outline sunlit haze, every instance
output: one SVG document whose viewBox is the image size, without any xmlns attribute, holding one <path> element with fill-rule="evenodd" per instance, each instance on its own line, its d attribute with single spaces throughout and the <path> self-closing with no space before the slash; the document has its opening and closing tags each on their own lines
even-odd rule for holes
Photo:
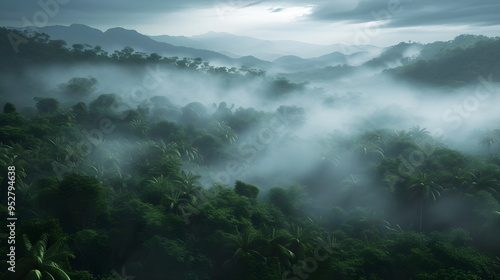
<svg viewBox="0 0 500 280">
<path fill-rule="evenodd" d="M 242 36 L 249 36 L 269 40 L 291 40 L 319 44 L 343 43 L 348 44 L 370 44 L 385 46 L 408 40 L 425 43 L 437 40 L 449 40 L 460 34 L 480 34 L 490 36 L 498 35 L 500 20 L 499 4 L 495 1 L 409 1 L 390 0 L 362 1 L 199 1 L 158 1 L 152 0 L 136 2 L 122 1 L 116 5 L 115 1 L 61 1 L 60 12 L 46 20 L 41 17 L 36 18 L 36 12 L 44 9 L 35 1 L 24 2 L 10 0 L 0 2 L 0 25 L 19 27 L 27 25 L 24 16 L 30 22 L 38 21 L 42 25 L 67 25 L 78 23 L 104 30 L 117 26 L 136 30 L 144 34 L 159 35 L 192 36 L 212 31 L 217 32 L 226 32 Z"/>
</svg>

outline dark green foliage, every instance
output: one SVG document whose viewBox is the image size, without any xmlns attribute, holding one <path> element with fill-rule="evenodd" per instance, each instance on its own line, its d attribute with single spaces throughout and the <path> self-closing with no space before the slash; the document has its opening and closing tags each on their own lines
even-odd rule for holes
<svg viewBox="0 0 500 280">
<path fill-rule="evenodd" d="M 477 82 L 478 77 L 482 77 L 487 80 L 490 75 L 497 78 L 500 74 L 499 55 L 497 51 L 500 47 L 500 38 L 477 41 L 474 45 L 468 44 L 462 44 L 460 48 L 446 49 L 442 51 L 428 60 L 417 60 L 407 65 L 391 69 L 389 72 L 397 76 L 410 80 L 432 85 L 455 87 L 463 86 L 473 82 Z"/>
<path fill-rule="evenodd" d="M 185 138 L 184 132 L 180 125 L 176 123 L 167 121 L 159 121 L 152 126 L 149 132 L 150 137 L 153 139 L 162 139 L 167 142 L 172 141 L 177 141 L 181 140 Z"/>
<path fill-rule="evenodd" d="M 109 112 L 116 108 L 118 104 L 119 101 L 117 96 L 113 94 L 101 94 L 96 100 L 92 101 L 89 105 L 89 109 L 90 113 L 95 114 L 99 116 L 105 113 L 105 112 Z"/>
<path fill-rule="evenodd" d="M 75 120 L 79 123 L 83 123 L 87 122 L 89 117 L 89 113 L 88 108 L 86 104 L 82 102 L 79 102 L 71 107 L 72 111 L 73 112 L 75 116 Z"/>
<path fill-rule="evenodd" d="M 16 109 L 15 105 L 11 103 L 6 103 L 4 106 L 3 113 L 8 114 L 15 113 L 17 112 Z"/>
<path fill-rule="evenodd" d="M 36 104 L 36 108 L 39 114 L 51 114 L 56 113 L 59 108 L 59 102 L 57 99 L 51 98 L 35 98 Z"/>
<path fill-rule="evenodd" d="M 229 126 L 234 129 L 238 133 L 242 133 L 248 130 L 259 123 L 260 119 L 264 116 L 263 112 L 258 111 L 253 108 L 243 108 L 239 107 L 234 113 L 233 116 L 229 121 Z"/>
<path fill-rule="evenodd" d="M 145 279 L 162 279 L 165 268 L 177 277 L 191 279 L 278 279 L 289 270 L 288 280 L 305 272 L 310 279 L 389 279 L 393 276 L 397 279 L 446 279 L 450 276 L 466 279 L 490 279 L 499 269 L 493 258 L 480 252 L 496 253 L 500 245 L 494 232 L 498 231 L 500 207 L 496 195 L 499 167 L 491 161 L 476 159 L 454 150 L 436 147 L 408 176 L 394 180 L 393 189 L 380 186 L 388 172 L 400 177 L 401 156 L 408 158 L 426 136 L 425 130 L 415 127 L 408 132 L 368 131 L 349 141 L 338 137 L 335 141 L 356 158 L 365 159 L 368 166 L 358 175 L 343 176 L 332 183 L 342 187 L 333 195 L 330 210 L 318 209 L 306 192 L 311 189 L 295 185 L 271 188 L 266 195 L 267 201 L 258 200 L 259 188 L 239 180 L 235 182 L 234 189 L 218 185 L 204 190 L 198 175 L 182 169 L 183 165 L 196 160 L 198 152 L 208 164 L 224 158 L 223 152 L 231 143 L 222 141 L 217 130 L 205 130 L 202 123 L 183 124 L 172 121 L 152 121 L 144 109 L 130 110 L 118 124 L 117 135 L 125 135 L 137 120 L 149 126 L 145 133 L 134 134 L 140 141 L 133 144 L 130 155 L 119 155 L 110 148 L 96 142 L 89 144 L 96 154 L 83 150 L 69 155 L 63 151 L 69 137 L 73 141 L 82 141 L 89 138 L 78 131 L 93 122 L 91 112 L 108 114 L 116 99 L 111 95 L 100 96 L 88 110 L 83 102 L 71 107 L 75 120 L 67 119 L 61 110 L 39 116 L 29 122 L 21 121 L 19 126 L 2 126 L 5 135 L 18 143 L 39 142 L 40 150 L 14 146 L 33 166 L 26 166 L 32 175 L 35 165 L 44 174 L 55 171 L 50 167 L 54 157 L 68 168 L 61 178 L 37 176 L 31 186 L 19 184 L 18 196 L 26 202 L 23 208 L 26 214 L 58 219 L 47 223 L 31 220 L 23 224 L 22 231 L 36 239 L 43 231 L 57 237 L 72 232 L 67 244 L 76 257 L 65 268 L 70 276 L 83 279 L 107 278 L 112 270 L 120 272 L 123 266 L 128 274 Z M 455 219 L 466 217 L 471 221 L 471 225 L 449 219 L 463 228 L 455 228 L 448 233 L 431 233 L 441 225 L 438 210 L 454 199 L 460 199 L 463 205 Z M 239 109 L 233 114 L 221 109 L 226 118 L 243 127 L 257 124 L 269 115 L 250 109 Z M 301 119 L 304 112 L 300 108 L 282 106 L 276 111 L 292 123 Z M 301 261 L 313 258 L 319 247 L 323 261 L 316 260 L 319 268 L 309 273 Z M 376 192 L 393 202 L 385 208 L 371 200 Z M 19 115 L 14 111 L 2 114 L 5 122 L 12 122 L 4 116 Z M 355 201 L 372 209 L 356 207 Z M 422 233 L 401 229 L 412 227 Z M 78 174 L 72 173 L 68 166 L 78 170 Z M 14 148 L 4 149 L 10 154 Z M 420 216 L 424 224 L 420 230 Z M 66 130 L 64 136 L 57 133 Z"/>
<path fill-rule="evenodd" d="M 462 49 L 466 49 L 474 46 L 477 42 L 482 41 L 486 41 L 490 39 L 486 36 L 480 35 L 475 35 L 463 34 L 454 38 L 453 40 L 445 42 L 440 41 L 431 43 L 425 45 L 420 54 L 420 57 L 427 59 L 433 58 L 443 54 L 447 51 L 459 48 Z"/>
<path fill-rule="evenodd" d="M 205 275 L 206 275 L 210 263 L 208 258 L 193 247 L 194 243 L 190 244 L 178 239 L 170 239 L 158 236 L 155 236 L 143 244 L 148 253 L 148 257 L 144 260 L 145 266 L 139 276 L 145 279 L 164 279 L 166 270 L 168 273 L 169 277 L 179 279 L 191 277 L 187 279 L 199 279 Z"/>
<path fill-rule="evenodd" d="M 222 141 L 215 137 L 209 134 L 205 134 L 197 137 L 194 139 L 193 144 L 196 148 L 197 147 L 203 158 L 205 162 L 212 162 L 216 161 L 220 154 L 222 150 L 223 146 Z"/>
<path fill-rule="evenodd" d="M 70 230 L 90 228 L 97 225 L 98 220 L 103 222 L 108 211 L 104 188 L 101 185 L 95 178 L 87 176 L 73 174 L 66 177 L 56 186 L 48 187 L 45 192 L 43 202 L 46 206 L 48 211 L 52 212 L 58 216 L 69 231 Z"/>
<path fill-rule="evenodd" d="M 176 107 L 167 97 L 163 96 L 155 96 L 149 99 L 153 103 L 153 107 L 151 111 L 152 119 L 157 120 L 162 120 L 167 119 L 169 120 L 174 119 L 178 119 L 179 115 L 180 115 L 179 108 Z"/>
<path fill-rule="evenodd" d="M 226 102 L 222 102 L 218 105 L 217 110 L 213 115 L 213 118 L 218 121 L 221 122 L 230 122 L 228 121 L 232 119 L 233 114 L 230 108 L 228 108 Z"/>
<path fill-rule="evenodd" d="M 68 83 L 59 85 L 59 90 L 64 94 L 70 95 L 76 97 L 83 97 L 88 95 L 94 92 L 95 91 L 95 87 L 94 87 L 97 83 L 96 79 L 92 77 L 88 78 L 77 77 L 70 79 Z"/>
<path fill-rule="evenodd" d="M 404 61 L 404 54 L 406 50 L 413 46 L 413 47 L 418 45 L 414 43 L 408 43 L 402 42 L 397 45 L 391 47 L 387 50 L 383 52 L 380 56 L 369 61 L 365 65 L 370 67 L 379 68 L 385 68 L 389 65 L 386 64 L 391 64 Z"/>
<path fill-rule="evenodd" d="M 273 98 L 277 98 L 282 97 L 289 94 L 300 91 L 304 89 L 305 85 L 304 83 L 294 83 L 289 80 L 288 79 L 283 77 L 279 77 L 270 83 L 269 88 L 269 97 Z"/>
<path fill-rule="evenodd" d="M 288 199 L 288 194 L 286 189 L 282 187 L 273 187 L 269 192 L 269 201 L 275 205 L 278 208 L 286 215 L 290 215 L 292 211 L 293 207 Z"/>
<path fill-rule="evenodd" d="M 182 113 L 180 119 L 183 122 L 188 123 L 192 123 L 200 127 L 204 127 L 207 125 L 208 115 L 205 106 L 198 102 L 193 102 L 186 105 L 186 106 L 182 108 Z"/>
<path fill-rule="evenodd" d="M 27 133 L 28 132 L 24 129 L 19 127 L 9 126 L 4 126 L 0 128 L 0 141 L 7 143 L 14 142 L 24 142 L 28 140 Z"/>
<path fill-rule="evenodd" d="M 234 190 L 236 194 L 247 197 L 251 199 L 256 199 L 258 195 L 259 191 L 259 189 L 253 185 L 245 183 L 241 181 L 237 180 L 235 183 L 235 185 Z"/>
<path fill-rule="evenodd" d="M 308 197 L 304 192 L 302 187 L 298 185 L 292 185 L 287 189 L 280 187 L 274 187 L 270 189 L 268 195 L 269 201 L 282 211 L 286 215 L 295 215 L 300 216 L 298 211 L 304 204 L 308 203 Z"/>
<path fill-rule="evenodd" d="M 15 272 L 15 279 L 38 279 L 34 277 L 43 275 L 44 278 L 62 280 L 68 280 L 70 279 L 63 269 L 69 269 L 68 258 L 74 258 L 74 256 L 67 248 L 66 243 L 66 239 L 62 237 L 58 239 L 53 243 L 49 243 L 49 234 L 43 233 L 36 243 L 28 238 L 27 235 L 23 235 L 24 246 L 26 250 L 26 255 L 21 259 L 18 262 L 17 268 Z"/>
<path fill-rule="evenodd" d="M 72 265 L 74 269 L 83 270 L 87 270 L 91 273 L 97 275 L 103 275 L 109 273 L 112 268 L 112 256 L 111 252 L 110 241 L 106 233 L 101 231 L 101 232 L 89 229 L 85 229 L 74 234 L 70 242 L 73 247 L 78 248 L 75 252 L 76 258 Z M 88 264 L 92 262 L 92 266 Z"/>
</svg>

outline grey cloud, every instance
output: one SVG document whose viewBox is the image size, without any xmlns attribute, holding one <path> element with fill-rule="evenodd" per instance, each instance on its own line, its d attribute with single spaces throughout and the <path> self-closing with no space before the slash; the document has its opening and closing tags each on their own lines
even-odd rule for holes
<svg viewBox="0 0 500 280">
<path fill-rule="evenodd" d="M 97 0 L 78 1 L 72 0 L 65 5 L 61 5 L 59 13 L 52 19 L 50 24 L 63 24 L 82 23 L 94 26 L 103 26 L 140 25 L 146 23 L 154 23 L 157 16 L 166 16 L 170 13 L 185 11 L 187 19 L 192 10 L 200 9 L 228 7 L 233 8 L 243 8 L 264 4 L 281 6 L 285 4 L 312 5 L 316 6 L 312 14 L 308 16 L 310 20 L 315 21 L 346 22 L 357 23 L 369 22 L 380 19 L 389 18 L 390 20 L 384 27 L 399 27 L 441 25 L 466 25 L 487 26 L 500 25 L 500 1 L 492 0 L 480 0 L 476 1 L 464 0 L 360 0 L 357 6 L 350 10 L 339 9 L 339 4 L 344 2 L 330 0 L 288 1 L 268 0 L 264 1 L 218 0 L 211 1 L 199 0 L 188 0 L 184 1 L 172 0 L 147 0 L 143 1 Z M 23 25 L 21 18 L 25 17 L 32 20 L 36 12 L 42 10 L 37 1 L 2 0 L 0 4 L 0 25 Z M 41 2 L 53 2 L 62 0 L 43 0 Z M 272 11 L 279 12 L 280 8 Z"/>
<path fill-rule="evenodd" d="M 359 23 L 389 19 L 389 23 L 384 26 L 391 27 L 403 27 L 416 26 L 439 25 L 500 25 L 500 2 L 483 0 L 482 1 L 448 0 L 437 1 L 431 0 L 422 0 L 418 1 L 412 0 L 387 0 L 383 1 L 379 0 L 362 0 L 355 8 L 349 11 L 337 11 L 334 4 L 330 4 L 326 3 L 318 6 L 310 17 L 317 20 L 336 21 L 346 21 L 354 23 Z"/>
<path fill-rule="evenodd" d="M 96 0 L 76 1 L 69 1 L 65 4 L 60 4 L 58 0 L 42 0 L 41 3 L 58 3 L 57 13 L 50 17 L 51 21 L 63 22 L 68 24 L 84 22 L 90 24 L 94 20 L 96 25 L 116 22 L 115 25 L 127 22 L 131 24 L 140 23 L 145 20 L 159 14 L 165 14 L 192 9 L 216 7 L 216 5 L 231 5 L 239 1 L 204 1 L 200 0 L 182 1 L 166 0 L 126 1 L 114 0 L 100 1 Z M 0 25 L 5 25 L 15 23 L 22 25 L 23 23 L 21 19 L 25 17 L 32 21 L 37 12 L 44 12 L 44 7 L 40 6 L 39 1 L 22 1 L 6 0 L 0 2 Z M 55 11 L 54 5 L 50 5 L 46 8 Z M 60 1 L 62 3 L 67 1 Z"/>
<path fill-rule="evenodd" d="M 243 8 L 244 8 L 257 5 L 262 3 L 266 1 L 263 0 L 261 1 L 253 2 L 243 6 Z"/>
</svg>

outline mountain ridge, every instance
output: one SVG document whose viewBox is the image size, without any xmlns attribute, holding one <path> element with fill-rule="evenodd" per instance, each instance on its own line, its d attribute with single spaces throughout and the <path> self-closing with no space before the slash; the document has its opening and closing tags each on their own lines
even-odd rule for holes
<svg viewBox="0 0 500 280">
<path fill-rule="evenodd" d="M 230 57 L 213 51 L 192 48 L 180 46 L 176 46 L 163 42 L 159 42 L 152 39 L 147 36 L 140 33 L 135 30 L 131 30 L 120 27 L 111 28 L 103 32 L 101 30 L 80 24 L 73 24 L 69 26 L 55 25 L 34 29 L 38 32 L 48 34 L 52 40 L 64 40 L 70 46 L 74 44 L 86 44 L 96 46 L 100 46 L 105 50 L 109 52 L 122 49 L 123 47 L 128 46 L 138 51 L 153 53 L 157 53 L 164 56 L 193 57 L 199 57 L 205 60 L 216 60 L 227 63 L 232 63 L 233 61 Z M 22 30 L 26 28 L 17 28 L 17 30 Z"/>
<path fill-rule="evenodd" d="M 282 56 L 291 55 L 298 56 L 305 59 L 318 57 L 335 52 L 340 52 L 347 55 L 363 51 L 374 51 L 383 49 L 383 48 L 371 45 L 362 45 L 354 46 L 343 44 L 338 44 L 322 45 L 290 40 L 278 40 L 274 41 L 259 39 L 247 36 L 236 35 L 224 32 L 209 32 L 202 34 L 188 37 L 184 36 L 172 36 L 166 35 L 154 36 L 150 36 L 152 39 L 173 44 L 182 42 L 188 44 L 193 47 L 209 49 L 214 51 L 230 53 L 242 56 L 251 55 L 263 60 L 272 61 Z"/>
</svg>

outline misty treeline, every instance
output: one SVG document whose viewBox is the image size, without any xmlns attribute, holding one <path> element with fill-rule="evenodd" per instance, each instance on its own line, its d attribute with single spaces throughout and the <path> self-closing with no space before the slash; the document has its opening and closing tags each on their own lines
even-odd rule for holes
<svg viewBox="0 0 500 280">
<path fill-rule="evenodd" d="M 495 77 L 500 77 L 500 55 L 498 51 L 500 47 L 500 37 L 491 38 L 479 35 L 461 35 L 447 42 L 440 41 L 426 44 L 415 42 L 403 42 L 385 49 L 382 54 L 364 63 L 360 66 L 346 65 L 331 66 L 319 69 L 286 74 L 286 77 L 296 80 L 330 80 L 346 77 L 366 68 L 376 70 L 381 70 L 397 78 L 418 83 L 422 86 L 438 87 L 442 90 L 456 89 L 468 85 L 476 80 L 478 76 L 487 76 L 491 74 Z"/>
<path fill-rule="evenodd" d="M 72 64 L 82 62 L 103 64 L 110 63 L 129 66 L 140 65 L 147 63 L 158 63 L 165 67 L 174 68 L 178 70 L 194 70 L 205 73 L 214 74 L 226 74 L 234 79 L 244 77 L 260 77 L 265 76 L 266 71 L 247 67 L 237 67 L 215 66 L 211 65 L 200 58 L 194 58 L 164 57 L 156 53 L 148 54 L 136 51 L 130 47 L 125 47 L 121 50 L 110 53 L 106 52 L 99 46 L 92 46 L 85 44 L 74 44 L 70 47 L 62 40 L 51 40 L 47 34 L 34 32 L 28 35 L 19 31 L 0 28 L 1 39 L 0 40 L 0 46 L 2 63 L 0 71 L 11 72 L 21 71 L 26 67 L 32 67 L 33 65 L 57 62 L 61 64 Z M 275 84 L 277 92 L 293 89 L 301 89 L 305 84 L 294 84 L 283 78 L 276 80 Z"/>
<path fill-rule="evenodd" d="M 385 124 L 398 123 L 375 119 L 350 131 L 308 131 L 308 117 L 315 115 L 311 108 L 291 104 L 284 96 L 322 96 L 320 90 L 282 78 L 265 77 L 263 70 L 215 67 L 196 59 L 165 58 L 138 53 L 126 48 L 110 56 L 89 46 L 73 46 L 72 50 L 40 33 L 19 47 L 19 54 L 2 55 L 2 71 L 18 71 L 16 80 L 39 85 L 23 75 L 32 64 L 56 64 L 64 69 L 82 63 L 133 64 L 131 72 L 142 77 L 144 66 L 161 61 L 172 65 L 171 73 L 183 72 L 185 67 L 209 76 L 207 81 L 188 76 L 192 83 L 206 82 L 198 90 L 209 93 L 209 80 L 220 76 L 217 69 L 237 80 L 221 78 L 222 90 L 237 91 L 239 83 L 254 87 L 255 98 L 275 109 L 236 107 L 231 103 L 207 101 L 201 97 L 199 102 L 151 90 L 151 96 L 131 95 L 100 89 L 103 78 L 76 76 L 43 90 L 29 86 L 30 92 L 12 92 L 2 86 L 3 111 L 0 115 L 0 177 L 3 191 L 8 186 L 7 167 L 16 167 L 17 257 L 16 274 L 7 272 L 7 263 L 2 261 L 2 279 L 28 279 L 36 272 L 58 279 L 145 279 L 496 279 L 500 271 L 500 126 L 473 132 L 467 149 L 450 148 L 445 141 L 421 125 L 384 129 Z M 321 99 L 321 106 L 335 109 L 346 101 L 339 98 Z M 12 47 L 6 36 L 10 31 L 2 29 L 2 51 Z M 6 192 L 2 191 L 0 210 L 7 217 Z M 30 95 L 32 103 L 20 102 L 16 95 Z M 6 256 L 9 250 L 2 245 L 0 255 Z M 167 76 L 170 85 L 180 82 Z M 125 77 L 112 83 L 125 83 Z M 1 226 L 5 228 L 6 219 L 1 219 Z"/>
</svg>

